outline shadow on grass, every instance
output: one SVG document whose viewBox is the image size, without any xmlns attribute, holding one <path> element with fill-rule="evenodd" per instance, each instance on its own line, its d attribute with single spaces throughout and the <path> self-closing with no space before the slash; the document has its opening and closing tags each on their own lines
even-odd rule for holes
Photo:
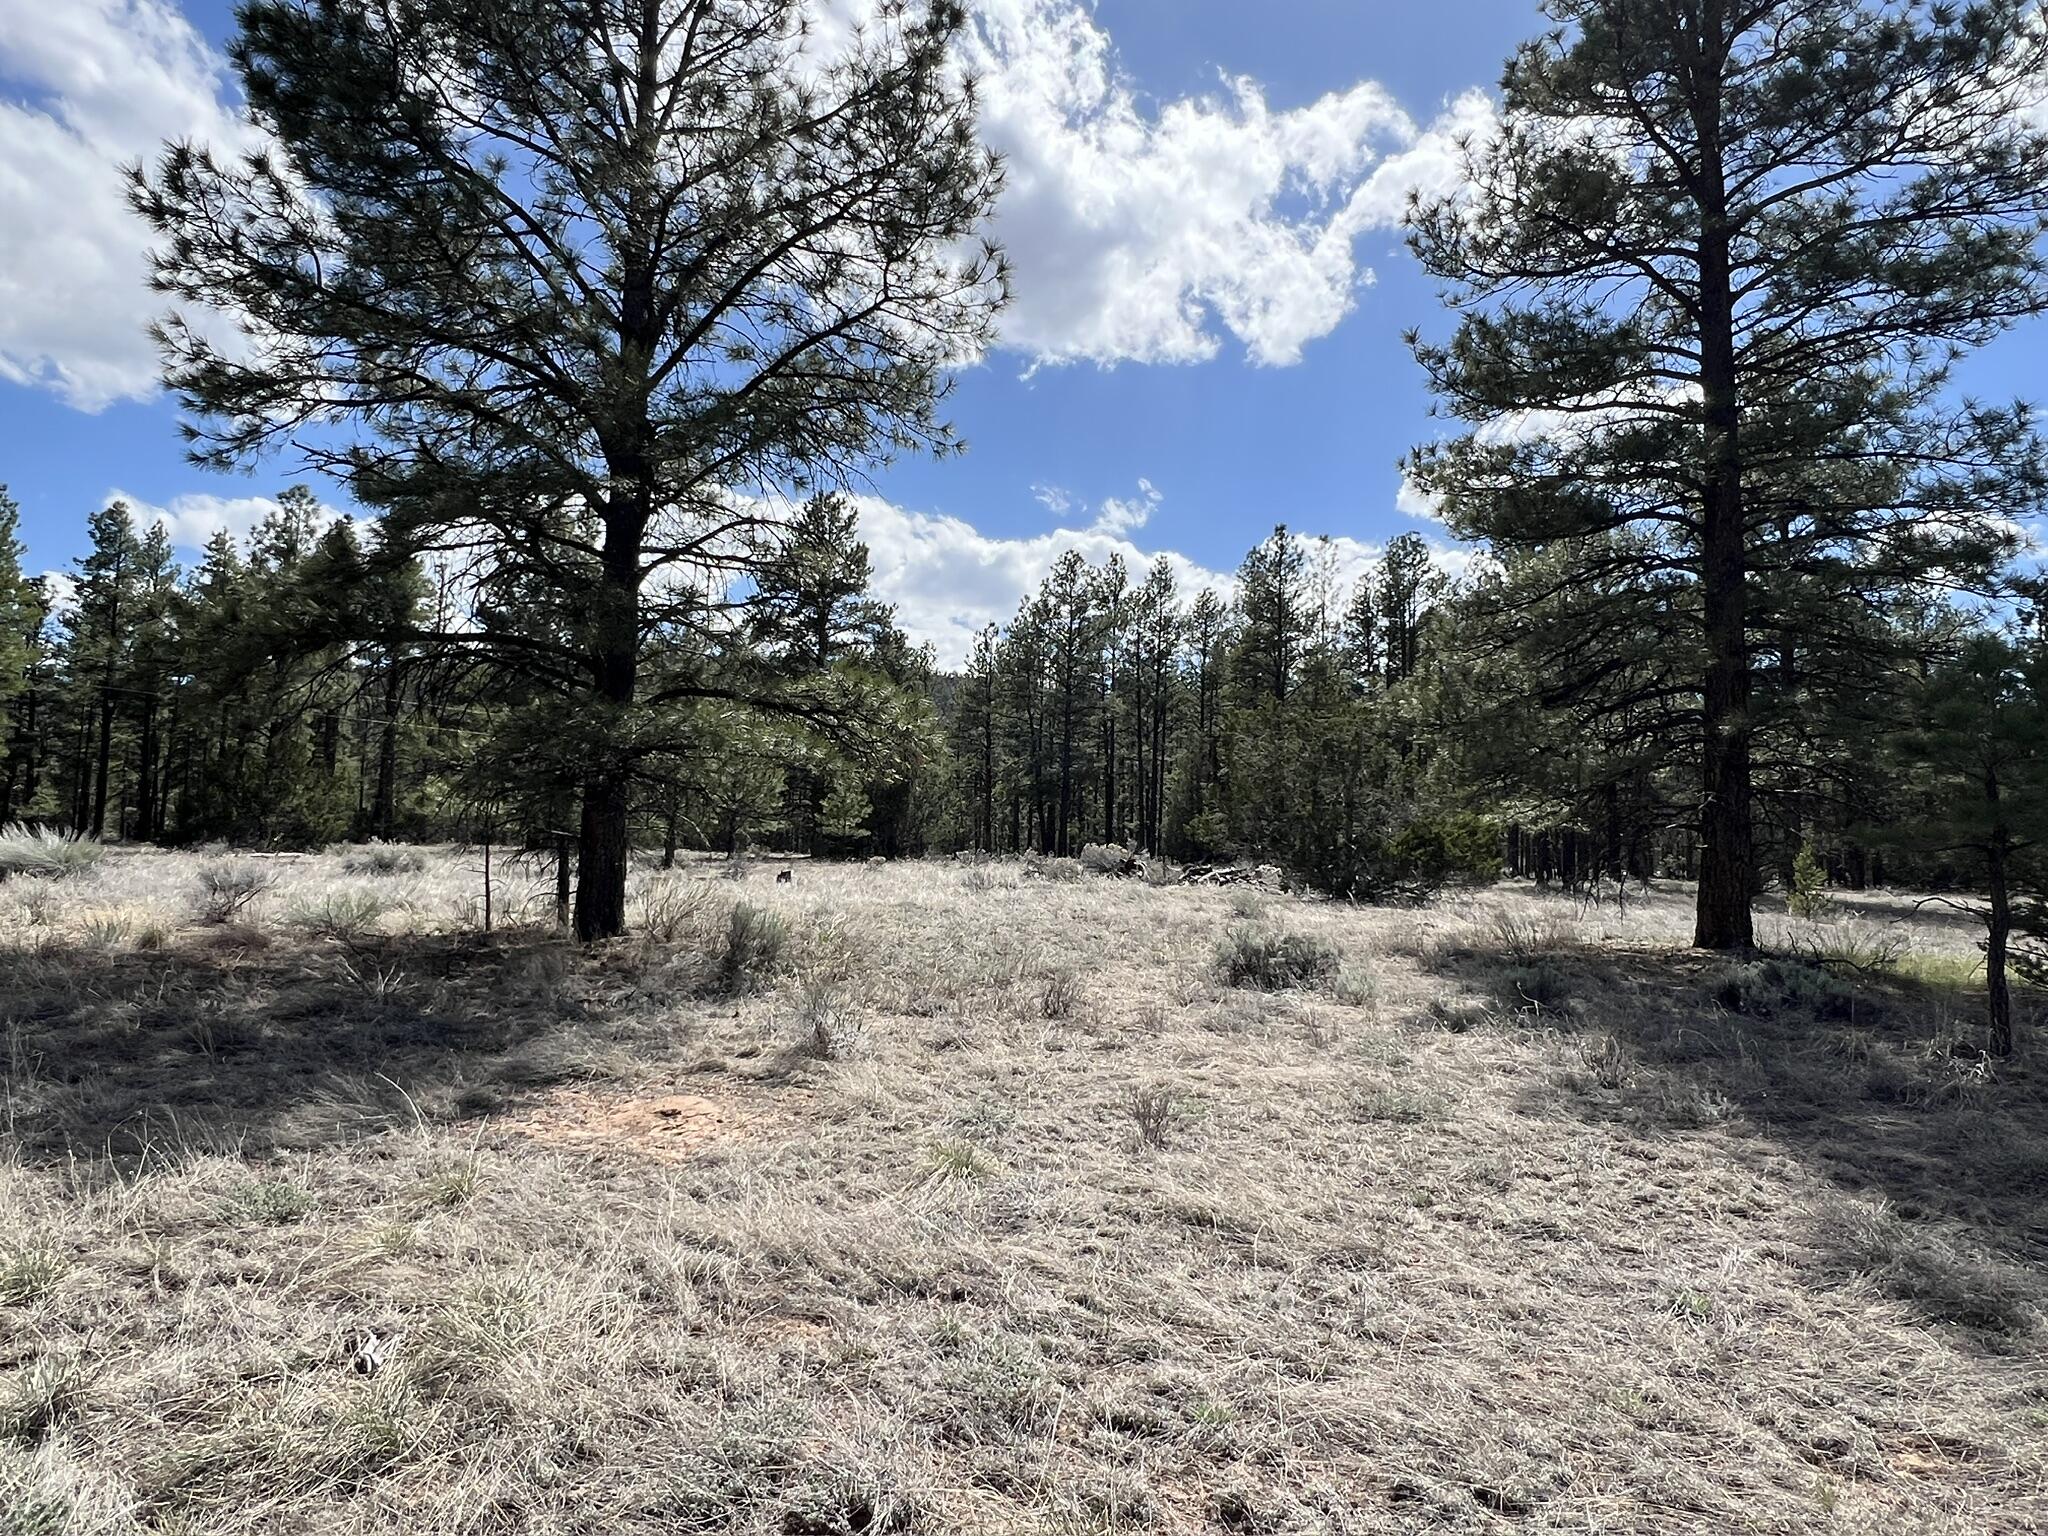
<svg viewBox="0 0 2048 1536">
<path fill-rule="evenodd" d="M 1865 1277 L 1929 1317 L 2002 1341 L 2038 1332 L 2048 1303 L 2048 1075 L 2027 1059 L 1993 1063 L 1978 1048 L 1981 995 L 1784 956 L 1743 961 L 1691 952 L 1561 948 L 1544 954 L 1467 948 L 1431 956 L 1430 969 L 1458 988 L 1435 1008 L 1441 1023 L 1557 1031 L 1565 1066 L 1551 1083 L 1529 1085 L 1529 1101 L 1553 1113 L 1560 1095 L 1578 1115 L 1655 1136 L 1720 1133 L 1796 1159 L 1842 1193 L 1816 1216 L 1809 1235 L 1821 1274 L 1845 1282 Z M 2041 998 L 2029 997 L 2023 1028 L 2042 1019 Z"/>
<path fill-rule="evenodd" d="M 0 953 L 0 1142 L 33 1164 L 81 1160 L 127 1165 L 173 1149 L 266 1155 L 330 1144 L 382 1129 L 489 1114 L 523 1094 L 560 1083 L 613 1077 L 653 1035 L 673 1039 L 679 1027 L 665 1006 L 690 990 L 671 973 L 682 958 L 581 956 L 553 930 L 337 942 L 273 941 L 252 930 L 226 927 L 190 930 L 159 951 L 111 951 L 61 945 Z"/>
</svg>

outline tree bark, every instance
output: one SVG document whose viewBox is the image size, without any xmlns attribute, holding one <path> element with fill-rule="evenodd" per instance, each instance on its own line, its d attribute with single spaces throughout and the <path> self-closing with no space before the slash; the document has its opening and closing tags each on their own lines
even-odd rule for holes
<svg viewBox="0 0 2048 1536">
<path fill-rule="evenodd" d="M 162 819 L 157 760 L 159 755 L 158 706 L 155 696 L 150 696 L 144 703 L 137 772 L 136 799 L 137 810 L 135 836 L 140 841 L 152 841 L 157 837 Z"/>
<path fill-rule="evenodd" d="M 98 740 L 93 785 L 90 832 L 95 837 L 103 835 L 109 791 L 112 729 L 115 711 L 114 699 L 110 685 L 102 685 L 98 721 Z"/>
<path fill-rule="evenodd" d="M 394 831 L 399 708 L 401 697 L 401 671 L 395 659 L 386 669 L 382 698 L 382 717 L 380 722 L 376 777 L 371 820 L 374 836 L 389 841 Z"/>
<path fill-rule="evenodd" d="M 1751 784 L 1751 672 L 1747 631 L 1746 553 L 1730 245 L 1720 156 L 1719 69 L 1705 71 L 1700 112 L 1702 234 L 1699 252 L 1699 317 L 1705 487 L 1701 519 L 1701 575 L 1707 661 L 1703 692 L 1703 773 L 1695 947 L 1741 951 L 1752 947 L 1753 815 Z M 1720 46 L 1717 5 L 1708 7 L 1718 24 L 1710 45 Z"/>
<path fill-rule="evenodd" d="M 574 933 L 583 942 L 619 936 L 625 931 L 625 887 L 628 874 L 631 765 L 626 741 L 621 740 L 636 693 L 639 644 L 639 557 L 650 505 L 644 492 L 631 504 L 615 504 L 606 523 L 602 578 L 592 595 L 595 695 L 591 723 L 599 737 L 592 743 L 584 781 L 578 849 Z"/>
<path fill-rule="evenodd" d="M 2001 1058 L 2010 1057 L 2016 1049 L 2011 998 L 2007 969 L 2008 942 L 2012 924 L 2008 878 L 2004 848 L 1995 848 L 1990 863 L 1990 903 L 1986 951 L 1986 969 L 1991 1052 Z"/>
</svg>

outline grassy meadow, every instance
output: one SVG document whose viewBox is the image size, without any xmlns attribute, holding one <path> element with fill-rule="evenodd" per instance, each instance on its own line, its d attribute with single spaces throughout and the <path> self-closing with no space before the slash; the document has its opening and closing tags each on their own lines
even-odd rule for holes
<svg viewBox="0 0 2048 1536">
<path fill-rule="evenodd" d="M 120 849 L 76 875 L 0 883 L 0 1533 L 654 1533 L 2025 1532 L 2048 1529 L 2048 1103 L 2039 1069 L 1979 1057 L 1970 928 L 1901 896 L 1844 897 L 1821 919 L 1763 918 L 1770 957 L 1744 963 L 1687 951 L 1688 897 L 1667 887 L 1595 904 L 1505 887 L 1402 910 L 1085 875 L 1068 863 L 908 863 L 636 872 L 632 939 L 580 951 L 554 932 L 548 871 L 499 855 L 486 934 L 479 853 L 364 849 L 252 860 Z M 2023 998 L 2022 1049 L 2042 1009 Z"/>
</svg>

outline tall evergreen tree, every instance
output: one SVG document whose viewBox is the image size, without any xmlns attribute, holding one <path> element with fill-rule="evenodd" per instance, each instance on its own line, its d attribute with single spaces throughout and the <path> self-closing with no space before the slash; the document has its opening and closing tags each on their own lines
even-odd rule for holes
<svg viewBox="0 0 2048 1536">
<path fill-rule="evenodd" d="M 72 779 L 72 826 L 96 837 L 105 832 L 115 729 L 133 643 L 134 601 L 141 549 L 127 504 L 113 500 L 88 519 L 89 551 L 75 562 L 74 603 L 64 620 L 67 673 L 71 681 L 80 732 Z"/>
<path fill-rule="evenodd" d="M 22 571 L 24 548 L 19 539 L 19 506 L 0 484 L 0 825 L 14 818 L 19 808 L 33 798 L 35 753 L 39 743 L 35 718 L 35 666 L 42 648 L 45 608 L 39 592 Z"/>
<path fill-rule="evenodd" d="M 1909 771 L 1921 785 L 1921 813 L 1890 829 L 1890 839 L 1906 848 L 1948 856 L 1981 899 L 1962 902 L 1984 925 L 1989 1033 L 1992 1053 L 2008 1057 L 2016 1049 L 2009 967 L 2016 912 L 2048 895 L 2043 861 L 2048 858 L 2048 653 L 1985 633 L 1969 640 L 1954 659 L 1929 669 L 1915 697 L 1911 724 L 1899 743 Z"/>
<path fill-rule="evenodd" d="M 175 298 L 249 317 L 265 344 L 228 352 L 175 315 L 161 329 L 169 377 L 191 411 L 201 458 L 232 463 L 284 443 L 345 479 L 359 502 L 382 509 L 397 554 L 444 550 L 557 594 L 555 630 L 458 625 L 411 640 L 486 655 L 556 701 L 555 726 L 579 766 L 581 813 L 575 928 L 586 939 L 622 930 L 631 786 L 646 755 L 687 747 L 700 702 L 736 692 L 695 665 L 704 647 L 656 648 L 652 639 L 698 619 L 689 572 L 746 570 L 767 487 L 806 490 L 894 450 L 953 443 L 935 412 L 947 366 L 985 344 L 1004 274 L 994 250 L 968 244 L 1000 184 L 950 57 L 965 16 L 950 2 L 890 6 L 835 59 L 816 56 L 797 0 L 249 0 L 229 52 L 269 150 L 235 164 L 183 143 L 134 178 L 134 203 L 161 236 L 155 281 Z"/>
<path fill-rule="evenodd" d="M 2007 547 L 1999 521 L 2032 503 L 2043 481 L 2027 413 L 1955 403 L 1947 388 L 1948 363 L 2044 302 L 2038 237 L 2048 208 L 2048 142 L 2025 114 L 2048 60 L 2048 35 L 2031 0 L 1949 5 L 1897 0 L 1549 0 L 1557 30 L 1525 46 L 1507 65 L 1499 133 L 1470 147 L 1463 188 L 1413 210 L 1413 247 L 1462 315 L 1451 343 L 1415 345 L 1441 403 L 1475 430 L 1413 454 L 1411 468 L 1456 531 L 1507 551 L 1601 546 L 1598 534 L 1634 530 L 1638 573 L 1683 572 L 1704 660 L 1698 688 L 1700 879 L 1695 940 L 1706 948 L 1751 942 L 1753 702 L 1757 633 L 1751 585 L 1772 560 L 1811 569 L 1837 554 L 1877 562 L 1897 581 L 1980 582 Z"/>
</svg>

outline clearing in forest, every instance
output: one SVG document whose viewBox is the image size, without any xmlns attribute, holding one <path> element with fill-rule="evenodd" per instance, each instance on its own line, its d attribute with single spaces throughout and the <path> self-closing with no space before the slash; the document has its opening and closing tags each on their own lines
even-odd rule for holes
<svg viewBox="0 0 2048 1536">
<path fill-rule="evenodd" d="M 550 930 L 544 881 L 480 932 L 476 858 L 440 852 L 380 874 L 327 855 L 278 860 L 229 922 L 198 918 L 200 856 L 117 851 L 84 876 L 0 884 L 0 1530 L 12 1532 L 737 1532 L 2032 1531 L 2048 1520 L 2048 1378 L 2042 1371 L 2048 1104 L 2034 1069 L 1975 1056 L 1970 930 L 1874 894 L 1815 924 L 1761 914 L 1770 956 L 1746 963 L 1686 951 L 1687 899 L 1666 889 L 1597 907 L 1505 887 L 1402 910 L 1076 875 L 1067 864 L 929 862 L 723 878 L 711 864 L 634 874 L 634 938 L 578 951 Z"/>
</svg>

